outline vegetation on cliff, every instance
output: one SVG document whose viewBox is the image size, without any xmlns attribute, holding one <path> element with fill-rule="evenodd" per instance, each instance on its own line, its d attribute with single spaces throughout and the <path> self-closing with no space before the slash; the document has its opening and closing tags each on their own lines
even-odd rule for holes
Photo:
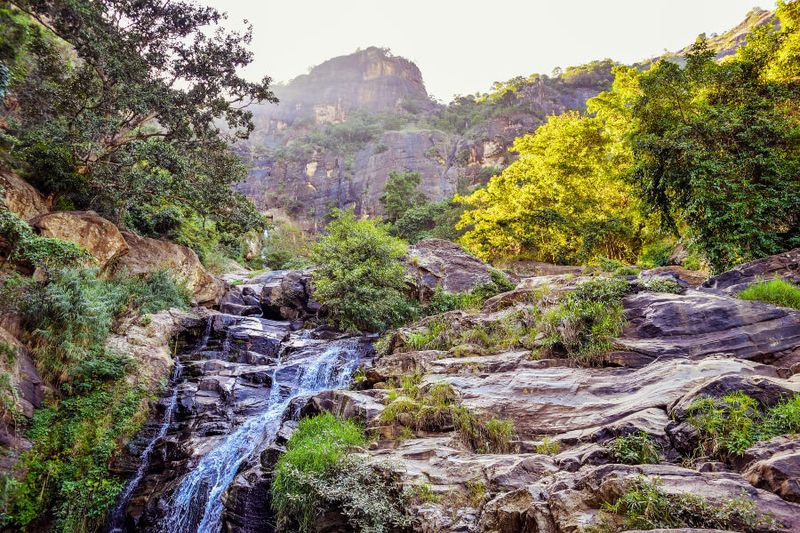
<svg viewBox="0 0 800 533">
<path fill-rule="evenodd" d="M 684 66 L 662 59 L 646 70 L 616 66 L 612 89 L 589 101 L 589 116 L 575 113 L 554 117 L 536 132 L 515 141 L 520 158 L 488 183 L 488 187 L 461 199 L 468 209 L 459 223 L 467 230 L 462 242 L 484 258 L 496 253 L 506 256 L 578 263 L 604 256 L 632 261 L 640 254 L 643 245 L 659 236 L 651 229 L 650 216 L 658 217 L 661 228 L 692 242 L 716 271 L 800 245 L 800 185 L 794 177 L 800 168 L 800 156 L 796 150 L 800 128 L 796 113 L 799 94 L 796 82 L 800 4 L 780 2 L 777 13 L 782 27 L 776 31 L 769 25 L 756 29 L 734 56 L 718 63 L 702 37 L 687 53 Z"/>
</svg>

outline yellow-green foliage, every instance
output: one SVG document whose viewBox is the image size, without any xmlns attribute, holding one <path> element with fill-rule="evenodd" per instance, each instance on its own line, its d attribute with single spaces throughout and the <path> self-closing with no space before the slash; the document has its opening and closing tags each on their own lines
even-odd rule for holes
<svg viewBox="0 0 800 533">
<path fill-rule="evenodd" d="M 559 453 L 561 449 L 559 442 L 553 440 L 548 437 L 544 437 L 541 443 L 537 445 L 535 449 L 536 453 L 547 455 L 555 455 Z"/>
<path fill-rule="evenodd" d="M 599 120 L 572 111 L 552 117 L 533 134 L 515 140 L 513 150 L 519 153 L 519 159 L 510 165 L 498 176 L 493 177 L 486 188 L 478 190 L 469 196 L 456 198 L 468 207 L 457 227 L 468 229 L 460 241 L 470 250 L 483 259 L 494 260 L 519 257 L 558 263 L 585 261 L 600 256 L 634 261 L 639 252 L 640 240 L 636 230 L 642 224 L 630 188 L 616 176 L 631 164 L 631 152 L 615 142 Z"/>
</svg>

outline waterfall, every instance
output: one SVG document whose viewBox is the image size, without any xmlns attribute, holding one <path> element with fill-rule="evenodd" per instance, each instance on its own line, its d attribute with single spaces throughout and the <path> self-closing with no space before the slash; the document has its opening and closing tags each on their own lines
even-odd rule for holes
<svg viewBox="0 0 800 533">
<path fill-rule="evenodd" d="M 240 466 L 256 452 L 257 448 L 271 443 L 280 427 L 284 413 L 293 399 L 305 395 L 329 389 L 341 388 L 347 385 L 359 361 L 359 351 L 354 340 L 331 342 L 317 353 L 313 353 L 304 360 L 300 371 L 286 382 L 279 382 L 281 369 L 298 365 L 297 361 L 284 362 L 279 359 L 272 373 L 272 382 L 266 411 L 252 416 L 242 423 L 213 449 L 202 457 L 197 464 L 183 479 L 168 502 L 168 523 L 162 525 L 162 530 L 168 533 L 184 533 L 188 531 L 215 533 L 220 531 L 223 508 L 221 497 L 230 485 L 237 473 Z"/>
</svg>

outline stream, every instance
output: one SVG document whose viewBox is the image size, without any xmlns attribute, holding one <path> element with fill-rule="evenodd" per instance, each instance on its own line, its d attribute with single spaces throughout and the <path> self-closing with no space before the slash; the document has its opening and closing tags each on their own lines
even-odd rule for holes
<svg viewBox="0 0 800 533">
<path fill-rule="evenodd" d="M 371 343 L 363 337 L 346 337 L 327 330 L 299 329 L 297 321 L 270 320 L 251 315 L 253 309 L 248 309 L 249 316 L 219 313 L 207 318 L 205 333 L 198 340 L 178 353 L 172 379 L 155 415 L 140 435 L 130 454 L 137 465 L 109 518 L 105 529 L 107 533 L 139 532 L 156 533 L 218 532 L 224 529 L 227 493 L 239 474 L 260 465 L 260 454 L 274 444 L 283 424 L 296 418 L 305 399 L 321 391 L 347 387 L 360 361 L 371 353 Z M 259 524 L 258 531 L 271 531 L 271 525 L 263 523 L 265 510 L 261 509 L 258 518 L 243 517 L 249 525 L 235 527 L 235 531 L 250 531 L 253 524 Z M 269 501 L 256 501 L 253 506 L 268 507 Z"/>
</svg>

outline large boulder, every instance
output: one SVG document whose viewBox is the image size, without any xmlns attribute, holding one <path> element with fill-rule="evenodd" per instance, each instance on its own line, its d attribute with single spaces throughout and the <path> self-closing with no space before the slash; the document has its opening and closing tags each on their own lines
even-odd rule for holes
<svg viewBox="0 0 800 533">
<path fill-rule="evenodd" d="M 642 355 L 649 359 L 678 357 L 698 359 L 713 354 L 723 353 L 739 358 L 771 363 L 788 355 L 800 344 L 800 313 L 756 302 L 741 300 L 726 295 L 688 289 L 684 294 L 641 292 L 627 297 L 624 301 L 625 313 L 628 321 L 622 337 L 616 341 L 619 348 Z"/>
<path fill-rule="evenodd" d="M 92 211 L 72 211 L 70 212 L 56 212 L 44 214 L 31 220 L 31 225 L 43 236 L 57 238 L 72 242 L 82 247 L 96 260 L 102 270 L 114 261 L 128 252 L 128 245 L 116 225 Z"/>
<path fill-rule="evenodd" d="M 5 171 L 0 171 L 0 186 L 4 190 L 2 199 L 2 203 L 11 211 L 26 221 L 50 212 L 52 202 L 44 197 L 40 192 L 17 175 L 13 173 Z"/>
<path fill-rule="evenodd" d="M 260 294 L 261 304 L 265 317 L 280 320 L 291 320 L 306 319 L 316 315 L 321 308 L 320 304 L 312 298 L 313 291 L 311 281 L 311 270 L 279 271 L 269 272 L 250 281 L 251 286 L 260 287 Z"/>
<path fill-rule="evenodd" d="M 800 247 L 789 251 L 739 265 L 731 270 L 718 275 L 708 280 L 701 286 L 705 289 L 720 291 L 730 294 L 735 294 L 743 290 L 749 285 L 762 279 L 779 278 L 795 283 L 800 283 Z"/>
<path fill-rule="evenodd" d="M 745 457 L 753 461 L 742 474 L 753 486 L 773 492 L 785 500 L 800 504 L 800 438 L 796 436 L 785 436 L 758 443 L 745 453 Z"/>
<path fill-rule="evenodd" d="M 126 272 L 134 275 L 152 272 L 161 269 L 170 269 L 181 279 L 186 283 L 187 287 L 192 294 L 194 302 L 200 305 L 215 305 L 224 293 L 224 283 L 212 276 L 206 271 L 195 252 L 188 247 L 166 241 L 139 236 L 127 230 L 123 230 L 122 235 L 129 251 L 116 264 L 115 269 L 119 272 Z"/>
<path fill-rule="evenodd" d="M 455 243 L 446 240 L 434 239 L 426 239 L 409 248 L 406 260 L 407 269 L 422 300 L 427 299 L 438 286 L 446 292 L 455 293 L 466 293 L 483 284 L 491 283 L 493 273 L 506 276 L 483 261 L 470 255 Z"/>
</svg>

